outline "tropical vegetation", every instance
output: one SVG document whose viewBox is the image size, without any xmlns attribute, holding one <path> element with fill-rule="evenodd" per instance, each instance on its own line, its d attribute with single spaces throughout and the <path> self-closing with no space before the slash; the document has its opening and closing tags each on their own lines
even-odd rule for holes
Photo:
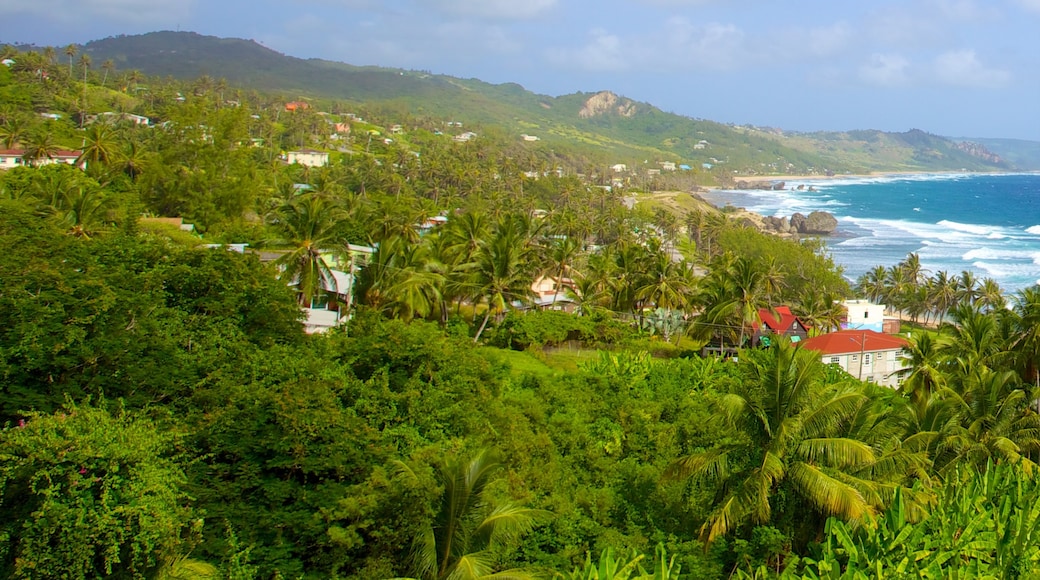
<svg viewBox="0 0 1040 580">
<path fill-rule="evenodd" d="M 1040 367 L 1040 294 L 1033 287 L 1006 296 L 990 281 L 923 270 L 917 257 L 867 273 L 853 290 L 820 242 L 768 236 L 718 210 L 674 215 L 624 204 L 643 186 L 602 187 L 576 156 L 526 148 L 503 130 L 458 143 L 404 114 L 393 116 L 331 101 L 289 111 L 280 96 L 244 91 L 212 77 L 180 82 L 94 64 L 67 51 L 5 52 L 16 64 L 0 68 L 0 129 L 25 162 L 0 174 L 0 502 L 0 574 L 14 578 L 641 578 L 964 576 L 1028 577 L 1040 572 L 1037 555 Z M 841 324 L 837 300 L 858 295 L 886 302 L 908 320 L 907 365 L 897 390 L 862 382 L 787 340 L 750 348 L 758 312 L 784 303 L 821 333 Z M 353 274 L 347 323 L 323 334 L 305 334 L 302 308 L 341 293 L 334 270 Z M 574 313 L 533 308 L 532 286 L 540 279 L 575 306 Z M 304 146 L 330 153 L 328 166 L 286 164 L 282 153 Z M 79 166 L 47 162 L 53 148 L 79 151 Z M 407 127 L 388 142 L 369 132 L 396 124 Z"/>
</svg>

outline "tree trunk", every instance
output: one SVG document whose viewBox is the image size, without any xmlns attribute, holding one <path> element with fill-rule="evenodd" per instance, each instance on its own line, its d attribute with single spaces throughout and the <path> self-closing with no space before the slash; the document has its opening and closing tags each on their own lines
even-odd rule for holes
<svg viewBox="0 0 1040 580">
<path fill-rule="evenodd" d="M 474 338 L 474 343 L 478 343 L 479 339 L 487 324 L 490 318 L 491 314 L 491 309 L 489 305 L 484 318 L 483 321 Z"/>
</svg>

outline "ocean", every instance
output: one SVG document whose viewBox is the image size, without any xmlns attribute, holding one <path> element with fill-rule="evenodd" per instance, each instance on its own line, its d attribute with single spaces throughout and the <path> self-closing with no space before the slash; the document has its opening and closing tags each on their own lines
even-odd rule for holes
<svg viewBox="0 0 1040 580">
<path fill-rule="evenodd" d="M 831 255 L 852 282 L 877 264 L 889 267 L 905 259 L 909 253 L 917 253 L 929 276 L 944 270 L 955 276 L 966 270 L 973 271 L 979 279 L 992 278 L 1009 294 L 1025 287 L 1040 283 L 1040 174 L 921 174 L 829 179 L 787 180 L 784 191 L 715 191 L 702 196 L 716 205 L 733 205 L 767 216 L 789 216 L 796 212 L 806 215 L 815 210 L 831 212 L 838 220 L 838 231 L 825 240 Z M 799 192 L 796 187 L 805 184 L 805 189 Z"/>
</svg>

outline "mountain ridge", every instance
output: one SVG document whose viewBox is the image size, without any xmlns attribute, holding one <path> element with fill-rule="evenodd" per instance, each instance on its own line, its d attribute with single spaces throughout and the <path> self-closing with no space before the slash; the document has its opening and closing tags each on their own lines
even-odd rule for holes
<svg viewBox="0 0 1040 580">
<path fill-rule="evenodd" d="M 335 99 L 359 103 L 397 103 L 415 115 L 501 126 L 516 132 L 539 133 L 539 138 L 562 143 L 578 143 L 631 162 L 647 156 L 678 161 L 704 171 L 714 171 L 723 181 L 729 174 L 846 173 L 892 170 L 948 171 L 952 170 L 989 171 L 1020 169 L 1005 161 L 1006 151 L 990 151 L 984 143 L 963 145 L 937 135 L 854 130 L 838 133 L 795 133 L 748 126 L 735 126 L 666 112 L 650 103 L 639 102 L 607 90 L 553 96 L 534 93 L 515 82 L 496 84 L 421 71 L 373 66 L 360 66 L 317 58 L 305 59 L 286 55 L 250 39 L 213 37 L 191 32 L 162 31 L 138 35 L 123 35 L 87 42 L 82 49 L 96 60 L 112 59 L 119 68 L 136 69 L 151 75 L 190 79 L 207 75 L 249 88 L 278 93 L 290 98 Z M 1033 168 L 1040 168 L 1040 157 L 1017 156 Z"/>
</svg>

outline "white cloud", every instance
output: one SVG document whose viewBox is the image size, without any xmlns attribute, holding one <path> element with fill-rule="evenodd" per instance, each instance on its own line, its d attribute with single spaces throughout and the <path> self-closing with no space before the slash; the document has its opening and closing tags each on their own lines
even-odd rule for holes
<svg viewBox="0 0 1040 580">
<path fill-rule="evenodd" d="M 885 86 L 896 86 L 906 84 L 909 79 L 908 72 L 910 65 L 909 59 L 897 54 L 873 54 L 868 62 L 859 67 L 859 78 L 867 84 Z"/>
<path fill-rule="evenodd" d="M 619 37 L 601 29 L 596 29 L 590 32 L 591 40 L 583 46 L 577 49 L 552 49 L 546 52 L 549 60 L 564 68 L 577 68 L 582 70 L 600 72 L 619 72 L 629 69 L 632 64 L 630 60 L 631 56 L 622 46 L 622 42 Z"/>
<path fill-rule="evenodd" d="M 153 0 L 36 0 L 32 2 L 0 2 L 0 14 L 30 14 L 66 22 L 88 22 L 95 18 L 103 18 L 114 23 L 143 24 L 160 24 L 167 25 L 180 19 L 185 19 L 192 13 L 196 3 L 195 0 L 180 0 L 173 2 L 157 2 Z"/>
<path fill-rule="evenodd" d="M 439 10 L 455 15 L 480 19 L 503 20 L 513 20 L 534 18 L 548 12 L 557 6 L 558 0 L 435 0 L 430 4 Z"/>
<path fill-rule="evenodd" d="M 948 85 L 971 87 L 993 87 L 1005 85 L 1011 78 L 1010 72 L 1000 69 L 986 67 L 979 59 L 974 50 L 967 49 L 947 52 L 940 55 L 934 61 L 934 73 L 937 80 Z"/>
</svg>

